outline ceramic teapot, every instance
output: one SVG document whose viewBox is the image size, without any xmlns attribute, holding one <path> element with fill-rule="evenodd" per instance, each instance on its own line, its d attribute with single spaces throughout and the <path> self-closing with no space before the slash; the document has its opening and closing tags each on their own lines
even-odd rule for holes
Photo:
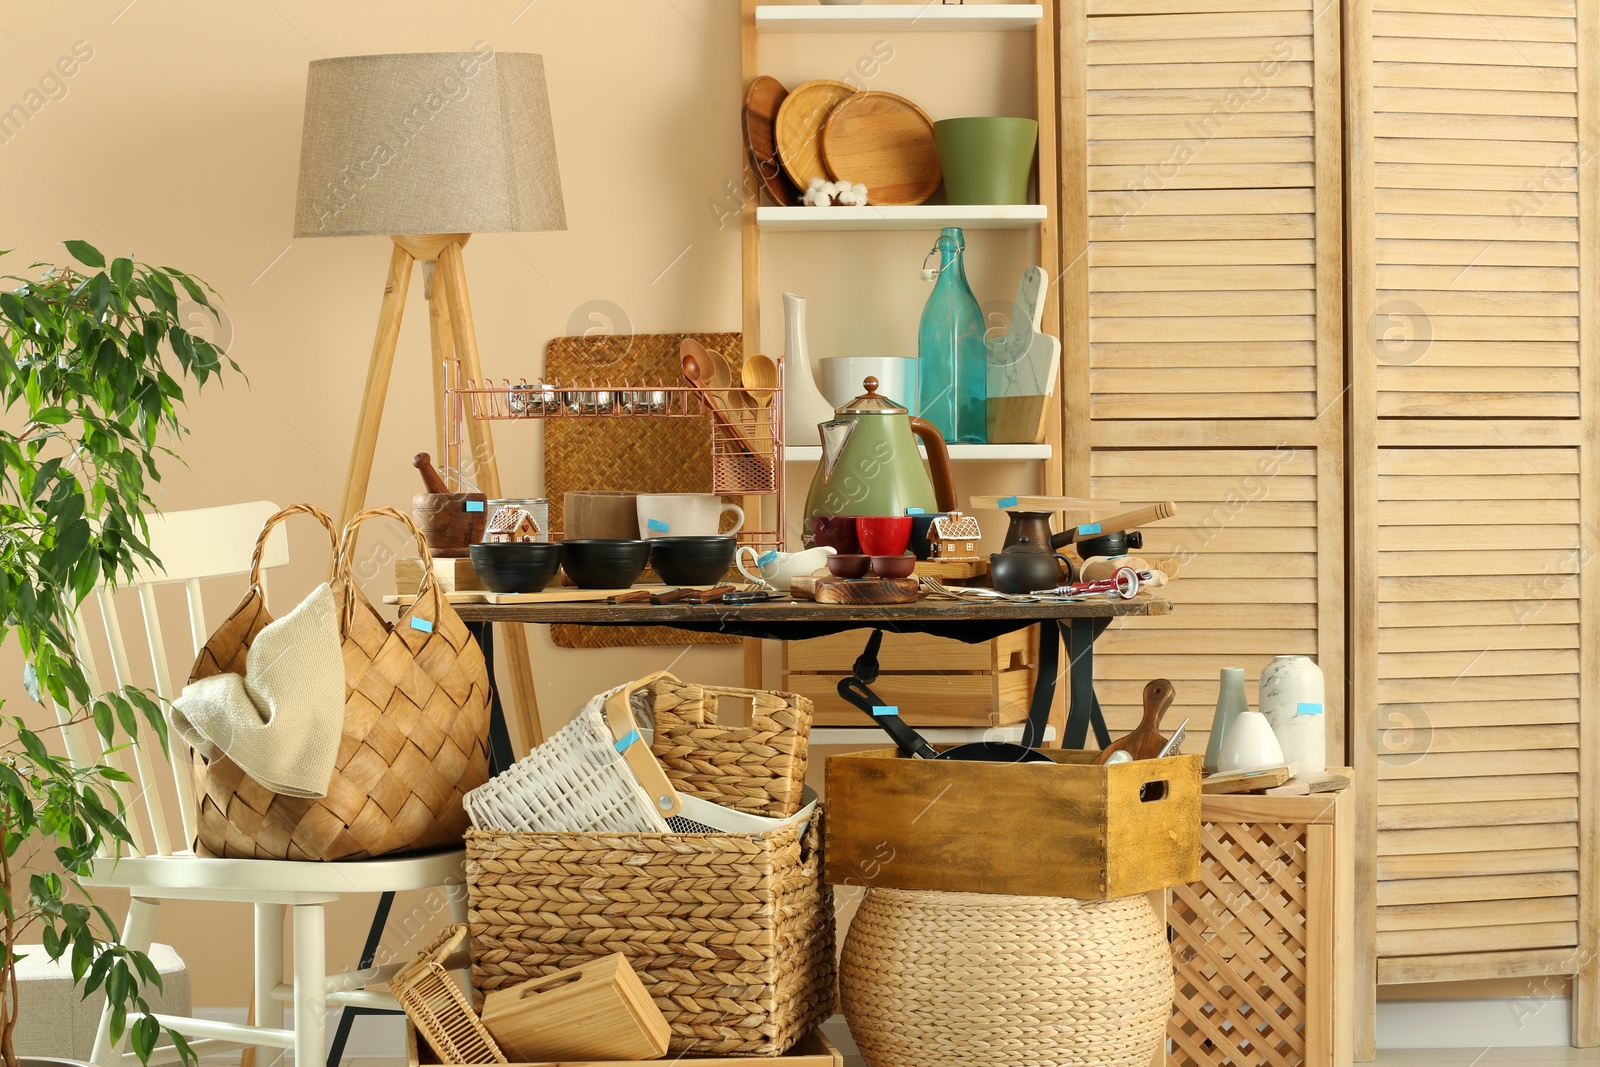
<svg viewBox="0 0 1600 1067">
<path fill-rule="evenodd" d="M 788 592 L 792 581 L 796 577 L 807 576 L 826 566 L 826 559 L 837 552 L 833 547 L 818 546 L 801 552 L 789 553 L 772 551 L 762 554 L 749 545 L 741 546 L 736 555 L 736 565 L 741 575 L 756 585 L 766 585 L 779 592 Z M 750 569 L 746 567 L 747 552 Z"/>
<path fill-rule="evenodd" d="M 1015 544 L 998 553 L 990 554 L 990 576 L 994 589 L 1010 594 L 1025 594 L 1070 583 L 1074 576 L 1071 562 L 1065 555 L 1051 552 L 1024 536 Z"/>
<path fill-rule="evenodd" d="M 806 500 L 805 516 L 899 516 L 914 508 L 928 513 L 954 511 L 956 502 L 949 452 L 938 429 L 930 422 L 909 415 L 908 410 L 893 399 L 877 395 L 878 379 L 868 376 L 863 382 L 865 392 L 835 411 L 835 420 L 819 424 L 823 453 Z M 928 459 L 925 467 L 916 447 L 919 437 L 926 447 Z M 810 544 L 810 522 L 805 523 L 805 537 Z"/>
</svg>

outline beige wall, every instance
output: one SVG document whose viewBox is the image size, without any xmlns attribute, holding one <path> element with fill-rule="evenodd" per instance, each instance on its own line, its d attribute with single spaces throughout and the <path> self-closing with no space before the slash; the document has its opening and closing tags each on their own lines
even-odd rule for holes
<svg viewBox="0 0 1600 1067">
<path fill-rule="evenodd" d="M 569 223 L 566 233 L 476 236 L 466 252 L 485 369 L 495 378 L 537 373 L 548 338 L 593 328 L 585 304 L 607 301 L 639 332 L 739 329 L 739 232 L 728 185 L 740 177 L 737 8 L 730 0 L 510 0 L 464 4 L 286 0 L 240 4 L 177 0 L 92 0 L 71 5 L 8 5 L 0 15 L 0 111 L 15 103 L 38 109 L 0 147 L 1 271 L 25 274 L 29 262 L 61 258 L 60 240 L 84 237 L 105 250 L 196 272 L 226 300 L 233 355 L 249 374 L 203 396 L 186 414 L 194 435 L 179 446 L 184 464 L 169 462 L 158 503 L 173 510 L 260 498 L 337 508 L 389 248 L 385 238 L 290 240 L 306 63 L 323 55 L 469 49 L 481 40 L 497 50 L 541 52 L 546 61 Z M 916 275 L 931 234 L 768 238 L 765 296 L 790 288 L 810 296 L 814 355 L 914 354 L 917 316 L 928 291 Z M 870 84 L 912 95 L 937 117 L 967 113 L 1031 113 L 1024 41 L 999 41 L 969 60 L 963 42 L 918 35 L 888 42 L 893 53 Z M 737 649 L 554 651 L 543 631 L 530 634 L 546 725 L 553 728 L 592 691 L 661 666 L 707 681 L 736 681 L 740 663 Z M 368 500 L 404 506 L 416 488 L 408 456 L 432 445 L 421 279 L 414 284 Z M 246 913 L 217 906 L 175 906 L 159 930 L 190 963 L 199 1005 L 241 1004 L 247 996 Z M 843 74 L 879 40 L 849 35 L 774 44 L 765 67 L 788 82 Z M 1007 299 L 1027 254 L 1026 236 L 1000 235 L 971 266 L 980 300 Z M 538 436 L 533 427 L 505 427 L 497 438 L 504 486 L 513 495 L 540 491 Z M 323 556 L 311 529 L 292 530 L 296 563 L 275 588 L 285 600 L 315 581 Z M 969 467 L 968 480 L 1033 490 L 1031 469 Z M 351 957 L 364 927 L 363 908 L 348 905 L 330 925 Z M 12 710 L 25 702 L 11 650 L 0 648 L 0 696 Z M 212 622 L 222 618 L 240 592 L 235 587 L 207 593 Z M 426 937 L 437 910 L 420 898 L 403 906 Z M 765 350 L 781 352 L 781 314 L 765 320 Z M 75 50 L 90 57 L 61 79 L 55 63 Z"/>
</svg>

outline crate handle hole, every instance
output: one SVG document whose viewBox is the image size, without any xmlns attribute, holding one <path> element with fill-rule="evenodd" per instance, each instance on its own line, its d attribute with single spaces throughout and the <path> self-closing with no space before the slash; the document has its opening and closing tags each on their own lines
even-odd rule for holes
<svg viewBox="0 0 1600 1067">
<path fill-rule="evenodd" d="M 1156 802 L 1166 798 L 1169 792 L 1168 783 L 1164 781 L 1153 781 L 1142 784 L 1140 788 L 1140 799 L 1142 803 Z"/>
<path fill-rule="evenodd" d="M 718 694 L 716 698 L 715 719 L 717 725 L 729 727 L 748 727 L 753 725 L 755 709 L 755 698 L 734 694 Z"/>
<path fill-rule="evenodd" d="M 544 983 L 539 985 L 526 988 L 521 995 L 521 999 L 526 999 L 539 994 L 549 992 L 564 986 L 580 981 L 583 976 L 579 973 L 572 973 Z"/>
</svg>

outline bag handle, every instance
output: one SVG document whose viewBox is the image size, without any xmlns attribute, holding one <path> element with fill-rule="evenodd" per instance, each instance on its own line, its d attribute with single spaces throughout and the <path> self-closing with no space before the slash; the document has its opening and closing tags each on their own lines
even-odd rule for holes
<svg viewBox="0 0 1600 1067">
<path fill-rule="evenodd" d="M 345 588 L 340 630 L 342 637 L 348 636 L 349 627 L 354 617 L 355 602 L 359 594 L 352 572 L 358 528 L 363 522 L 373 518 L 392 519 L 404 525 L 412 535 L 423 563 L 423 577 L 413 602 L 401 610 L 398 619 L 404 619 L 409 615 L 436 623 L 441 616 L 443 600 L 435 575 L 431 553 L 420 531 L 410 517 L 388 506 L 362 509 L 351 518 L 340 535 L 334 572 Z M 432 615 L 416 615 L 416 610 L 423 602 L 423 597 L 431 593 Z"/>
<path fill-rule="evenodd" d="M 660 763 L 640 737 L 629 700 L 634 693 L 662 678 L 677 680 L 669 671 L 661 670 L 624 685 L 606 701 L 604 709 L 607 722 L 614 742 L 637 779 L 650 796 L 659 814 L 664 817 L 680 814 L 682 805 L 676 790 L 668 779 Z"/>
<path fill-rule="evenodd" d="M 304 513 L 316 518 L 327 531 L 330 539 L 330 556 L 329 581 L 337 572 L 337 559 L 339 547 L 339 537 L 332 519 L 324 512 L 313 504 L 303 502 L 285 507 L 266 520 L 257 538 L 252 557 L 249 575 L 250 589 L 261 593 L 261 568 L 264 554 L 269 535 L 278 524 L 293 515 Z"/>
</svg>

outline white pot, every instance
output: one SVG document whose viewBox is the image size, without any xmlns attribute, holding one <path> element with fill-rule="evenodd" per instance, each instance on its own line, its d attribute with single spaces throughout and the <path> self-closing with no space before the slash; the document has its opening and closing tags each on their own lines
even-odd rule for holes
<svg viewBox="0 0 1600 1067">
<path fill-rule="evenodd" d="M 1228 729 L 1218 756 L 1218 772 L 1223 773 L 1252 771 L 1284 765 L 1285 761 L 1283 751 L 1270 725 L 1260 712 L 1251 710 L 1239 714 Z"/>
<path fill-rule="evenodd" d="M 1320 667 L 1306 655 L 1277 656 L 1260 674 L 1258 706 L 1272 728 L 1281 746 L 1286 761 L 1297 765 L 1299 772 L 1317 774 L 1326 770 L 1326 718 L 1324 714 L 1325 682 Z"/>
</svg>

